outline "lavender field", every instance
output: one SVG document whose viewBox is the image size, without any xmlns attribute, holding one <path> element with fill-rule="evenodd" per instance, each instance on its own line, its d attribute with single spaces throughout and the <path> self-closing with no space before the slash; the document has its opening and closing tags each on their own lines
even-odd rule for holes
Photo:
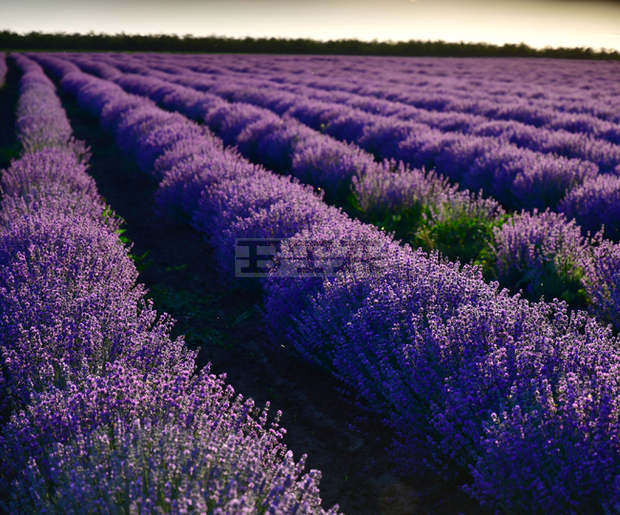
<svg viewBox="0 0 620 515">
<path fill-rule="evenodd" d="M 620 511 L 620 63 L 583 60 L 77 53 L 0 53 L 0 192 L 0 511 L 11 513 L 603 513 Z M 248 271 L 253 255 L 270 251 L 267 263 Z"/>
</svg>

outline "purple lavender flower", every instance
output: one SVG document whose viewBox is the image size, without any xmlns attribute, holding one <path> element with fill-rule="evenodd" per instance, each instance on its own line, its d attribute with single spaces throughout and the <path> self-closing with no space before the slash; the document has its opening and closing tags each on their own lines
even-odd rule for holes
<svg viewBox="0 0 620 515">
<path fill-rule="evenodd" d="M 80 192 L 92 202 L 102 203 L 101 198 L 97 192 L 95 182 L 86 172 L 86 165 L 77 162 L 75 155 L 67 150 L 57 149 L 47 149 L 36 152 L 26 153 L 21 159 L 12 162 L 10 167 L 2 174 L 0 186 L 4 195 L 13 196 L 25 196 L 29 194 L 40 196 L 44 196 L 48 187 L 55 184 L 64 189 L 67 193 L 74 192 Z"/>
<path fill-rule="evenodd" d="M 456 187 L 450 186 L 445 178 L 439 177 L 436 173 L 418 169 L 410 169 L 401 162 L 386 161 L 380 165 L 369 167 L 363 173 L 353 178 L 353 191 L 357 205 L 362 212 L 371 219 L 380 219 L 388 215 L 395 215 L 418 206 L 436 207 L 460 196 L 457 192 Z"/>
<path fill-rule="evenodd" d="M 604 227 L 604 234 L 615 241 L 620 240 L 620 176 L 602 175 L 586 181 L 580 186 L 569 192 L 560 204 L 559 209 L 570 218 L 574 218 L 585 230 L 594 232 Z"/>
<path fill-rule="evenodd" d="M 531 213 L 523 212 L 513 216 L 500 227 L 494 229 L 493 253 L 495 262 L 495 270 L 500 281 L 516 291 L 522 289 L 535 299 L 545 294 L 549 299 L 566 297 L 578 293 L 566 291 L 572 286 L 580 289 L 580 281 L 587 258 L 587 243 L 575 221 L 569 221 L 561 214 L 548 211 L 539 214 L 536 210 Z"/>
<path fill-rule="evenodd" d="M 607 241 L 603 241 L 594 247 L 591 258 L 586 267 L 583 282 L 591 302 L 591 311 L 603 320 L 611 322 L 616 329 L 620 329 L 620 244 Z"/>
<path fill-rule="evenodd" d="M 351 183 L 368 172 L 379 168 L 370 155 L 351 145 L 345 145 L 329 138 L 313 137 L 298 144 L 291 165 L 291 173 L 303 182 L 324 189 L 330 199 L 342 199 L 346 197 L 350 189 Z"/>
<path fill-rule="evenodd" d="M 168 151 L 157 159 L 155 167 L 158 176 L 163 176 L 156 193 L 155 198 L 157 213 L 171 221 L 178 218 L 189 220 L 199 207 L 199 202 L 204 190 L 209 188 L 219 182 L 236 178 L 251 177 L 260 173 L 262 169 L 243 160 L 234 152 L 230 150 L 224 151 L 222 147 L 215 144 L 213 139 L 202 138 L 183 140 L 176 144 Z"/>
</svg>

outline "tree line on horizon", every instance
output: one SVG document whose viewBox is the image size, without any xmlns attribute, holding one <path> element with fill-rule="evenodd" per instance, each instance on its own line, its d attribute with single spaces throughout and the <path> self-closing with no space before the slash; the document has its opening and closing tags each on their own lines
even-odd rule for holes
<svg viewBox="0 0 620 515">
<path fill-rule="evenodd" d="M 193 52 L 216 53 L 268 53 L 291 54 L 327 54 L 394 56 L 480 57 L 531 57 L 620 60 L 620 52 L 613 50 L 596 50 L 580 47 L 570 48 L 564 47 L 536 49 L 523 43 L 498 45 L 487 43 L 479 43 L 411 40 L 407 41 L 362 41 L 355 39 L 345 39 L 322 41 L 304 38 L 238 38 L 218 36 L 201 37 L 190 35 L 162 34 L 144 35 L 89 33 L 67 33 L 63 32 L 49 33 L 35 31 L 23 34 L 4 29 L 0 34 L 0 48 L 10 50 L 14 49 L 55 51 L 70 50 L 80 51 Z"/>
</svg>

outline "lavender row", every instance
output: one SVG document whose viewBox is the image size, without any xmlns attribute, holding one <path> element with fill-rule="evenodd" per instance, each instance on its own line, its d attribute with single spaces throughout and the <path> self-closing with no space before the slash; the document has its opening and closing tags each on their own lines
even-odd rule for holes
<svg viewBox="0 0 620 515">
<path fill-rule="evenodd" d="M 319 77 L 315 74 L 295 74 L 294 77 L 303 84 L 334 92 L 345 91 L 371 97 L 401 102 L 415 107 L 437 111 L 451 111 L 479 115 L 493 119 L 520 121 L 529 125 L 551 129 L 563 129 L 570 132 L 586 133 L 594 137 L 604 139 L 614 143 L 620 142 L 620 131 L 617 118 L 609 122 L 587 114 L 565 113 L 539 106 L 531 106 L 529 102 L 512 101 L 508 98 L 496 101 L 488 96 L 484 90 L 477 94 L 471 90 L 458 93 L 459 85 L 450 91 L 443 92 L 438 88 L 430 87 L 426 84 L 420 87 L 411 87 L 409 83 L 394 81 L 388 74 L 389 88 L 384 80 L 376 80 L 376 71 L 365 81 L 360 75 L 358 70 L 350 71 L 335 70 L 327 77 Z M 267 62 L 261 66 L 249 67 L 250 73 L 263 74 L 270 68 Z M 206 71 L 212 71 L 213 67 L 226 63 L 226 57 L 216 58 L 216 62 L 206 66 Z M 198 71 L 205 70 L 199 63 L 205 57 L 197 57 L 198 63 L 190 61 L 190 67 Z M 451 79 L 447 77 L 442 80 L 443 86 Z"/>
<path fill-rule="evenodd" d="M 19 86 L 19 98 L 17 107 L 15 127 L 17 134 L 17 138 L 24 152 L 32 152 L 39 149 L 56 147 L 61 148 L 71 146 L 72 132 L 69 123 L 57 97 L 48 93 L 54 89 L 52 84 L 42 71 L 38 64 L 23 56 L 17 56 L 15 59 L 23 74 Z"/>
<path fill-rule="evenodd" d="M 262 91 L 266 89 L 277 92 L 284 100 L 290 93 L 309 99 L 341 104 L 382 116 L 424 124 L 444 132 L 458 132 L 474 136 L 491 136 L 536 152 L 551 153 L 570 158 L 583 159 L 595 163 L 603 173 L 612 172 L 620 164 L 620 146 L 603 140 L 597 140 L 585 134 L 569 132 L 563 129 L 553 130 L 538 127 L 511 120 L 494 120 L 483 116 L 447 110 L 433 111 L 410 106 L 397 101 L 379 99 L 343 91 L 336 91 L 306 86 L 297 74 L 283 72 L 279 74 L 262 70 L 232 73 L 224 68 L 219 72 L 209 69 L 209 79 L 219 84 L 242 83 L 249 88 Z M 163 70 L 187 76 L 187 70 L 194 66 L 181 67 L 163 60 Z M 142 63 L 162 66 L 161 59 L 150 61 L 145 59 Z M 283 106 L 286 102 L 280 102 L 279 106 Z"/>
<path fill-rule="evenodd" d="M 268 414 L 268 407 L 260 409 L 206 369 L 195 372 L 195 353 L 186 350 L 183 340 L 170 338 L 172 319 L 156 314 L 143 286 L 136 283 L 138 273 L 116 231 L 119 221 L 106 208 L 85 168 L 69 145 L 63 148 L 60 142 L 68 136 L 66 118 L 52 85 L 37 64 L 19 55 L 16 62 L 24 72 L 20 85 L 19 113 L 28 115 L 20 126 L 35 151 L 27 151 L 4 172 L 1 182 L 3 197 L 0 207 L 0 329 L 2 333 L 2 373 L 0 387 L 4 419 L 0 437 L 2 508 L 8 512 L 104 512 L 113 511 L 237 513 L 261 510 L 283 513 L 321 513 L 317 471 L 303 472 L 304 458 L 297 463 L 281 441 L 285 431 Z"/>
<path fill-rule="evenodd" d="M 373 227 L 356 222 L 320 203 L 312 192 L 260 169 L 243 176 L 250 165 L 230 152 L 225 165 L 206 135 L 197 135 L 198 126 L 161 111 L 125 93 L 112 84 L 75 71 L 74 67 L 52 58 L 39 58 L 63 77 L 62 86 L 75 93 L 81 105 L 99 117 L 135 155 L 158 148 L 154 168 L 145 170 L 163 179 L 160 187 L 167 189 L 170 178 L 181 186 L 167 201 L 183 210 L 196 206 L 192 218 L 200 231 L 221 231 L 222 216 L 229 221 L 226 231 L 233 236 L 288 235 L 281 245 L 272 275 L 263 281 L 266 317 L 276 342 L 288 345 L 357 389 L 358 394 L 393 427 L 397 436 L 393 451 L 406 473 L 430 466 L 445 479 L 459 481 L 474 497 L 496 510 L 574 512 L 594 509 L 611 511 L 620 500 L 617 466 L 619 462 L 620 362 L 617 338 L 582 313 L 569 313 L 562 303 L 532 304 L 484 282 L 476 268 L 462 267 L 399 245 Z M 344 264 L 333 277 L 281 278 L 277 272 L 290 266 L 292 258 L 309 268 L 338 252 Z M 371 265 L 358 259 L 360 249 L 365 256 L 372 250 L 378 259 Z M 215 245 L 230 245 L 215 232 Z"/>
<path fill-rule="evenodd" d="M 321 107 L 326 108 L 324 102 L 338 106 L 345 106 L 387 118 L 394 118 L 398 121 L 414 122 L 419 130 L 437 129 L 441 132 L 453 132 L 467 136 L 498 139 L 506 146 L 516 145 L 536 152 L 551 154 L 547 159 L 554 159 L 556 154 L 562 157 L 587 160 L 595 164 L 598 170 L 612 173 L 620 164 L 620 146 L 605 141 L 593 139 L 586 135 L 538 128 L 518 122 L 504 121 L 493 121 L 483 117 L 456 112 L 436 112 L 416 108 L 395 102 L 366 97 L 341 91 L 327 91 L 287 82 L 300 80 L 292 74 L 278 76 L 269 81 L 258 79 L 249 73 L 216 72 L 210 69 L 210 76 L 192 73 L 186 68 L 171 64 L 160 65 L 156 68 L 183 77 L 184 81 L 180 83 L 272 109 L 281 114 L 297 105 L 316 100 Z M 143 65 L 150 61 L 136 61 L 130 58 L 123 58 L 122 62 L 136 62 L 137 64 L 125 64 L 127 70 L 147 74 L 153 72 Z M 566 166 L 565 160 L 560 160 L 559 165 Z M 425 163 L 431 166 L 435 163 Z"/>
<path fill-rule="evenodd" d="M 594 274 L 593 264 L 601 259 L 594 251 L 601 245 L 600 236 L 593 241 L 581 235 L 579 227 L 560 215 L 520 213 L 507 224 L 503 212 L 496 204 L 451 189 L 438 177 L 388 162 L 379 165 L 354 149 L 338 144 L 326 136 L 309 131 L 289 120 L 282 120 L 270 113 L 244 104 L 226 104 L 210 94 L 201 94 L 148 76 L 121 75 L 115 68 L 81 62 L 84 67 L 105 74 L 129 91 L 148 96 L 162 105 L 202 120 L 229 144 L 235 144 L 245 156 L 281 172 L 288 173 L 332 193 L 352 180 L 357 203 L 365 219 L 373 221 L 416 245 L 439 249 L 447 256 L 468 261 L 476 260 L 504 285 L 516 290 L 523 289 L 529 298 L 561 298 L 578 307 L 588 306 L 599 317 L 620 327 L 614 311 L 618 303 L 602 299 L 614 296 L 619 287 L 618 279 L 612 273 Z M 613 213 L 616 203 L 606 214 Z"/>
<path fill-rule="evenodd" d="M 351 93 L 318 90 L 297 85 L 280 86 L 285 91 L 294 92 L 315 100 L 339 103 L 374 114 L 391 117 L 401 120 L 417 122 L 444 132 L 455 132 L 473 136 L 494 137 L 516 146 L 534 151 L 593 162 L 604 173 L 614 172 L 616 167 L 620 165 L 620 145 L 593 138 L 585 134 L 570 132 L 563 129 L 549 129 L 542 127 L 537 127 L 513 120 L 496 120 L 478 115 L 451 111 L 431 111 L 406 105 L 400 102 L 371 98 Z"/>
</svg>

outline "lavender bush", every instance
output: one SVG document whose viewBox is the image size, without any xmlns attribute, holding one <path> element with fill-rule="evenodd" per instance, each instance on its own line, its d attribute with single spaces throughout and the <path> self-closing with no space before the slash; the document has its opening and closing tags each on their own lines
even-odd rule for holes
<svg viewBox="0 0 620 515">
<path fill-rule="evenodd" d="M 328 198 L 334 202 L 344 202 L 350 194 L 351 184 L 360 177 L 379 169 L 370 156 L 359 149 L 351 146 L 346 146 L 334 141 L 323 138 L 308 138 L 307 140 L 299 144 L 292 160 L 291 167 L 292 173 L 303 182 L 324 189 Z"/>
<path fill-rule="evenodd" d="M 579 187 L 571 191 L 563 200 L 559 209 L 570 218 L 575 218 L 580 225 L 586 230 L 593 232 L 603 228 L 606 236 L 615 241 L 620 240 L 620 176 L 602 175 L 585 182 Z"/>
<path fill-rule="evenodd" d="M 381 167 L 369 167 L 363 172 L 353 177 L 353 192 L 357 206 L 370 220 L 381 220 L 390 215 L 398 215 L 406 211 L 418 208 L 436 206 L 459 196 L 455 187 L 449 185 L 448 181 L 435 173 L 417 169 L 411 170 L 401 162 L 385 161 Z"/>
<path fill-rule="evenodd" d="M 49 190 L 53 187 L 69 195 L 81 195 L 85 204 L 89 204 L 93 207 L 97 206 L 103 211 L 103 201 L 97 192 L 95 182 L 86 172 L 86 165 L 77 161 L 75 154 L 67 150 L 59 149 L 46 149 L 39 151 L 26 153 L 22 158 L 17 161 L 12 162 L 10 167 L 5 171 L 0 179 L 0 187 L 4 198 L 11 197 L 19 197 L 42 198 L 49 194 Z"/>
<path fill-rule="evenodd" d="M 505 212 L 495 200 L 463 192 L 459 192 L 447 200 L 434 205 L 432 209 L 428 210 L 416 231 L 415 240 L 429 250 L 438 250 L 443 255 L 454 260 L 459 260 L 464 263 L 475 263 L 482 266 L 486 273 L 494 266 L 490 259 L 493 236 L 493 231 L 505 221 Z"/>
<path fill-rule="evenodd" d="M 135 285 L 137 273 L 125 247 L 110 229 L 88 218 L 82 219 L 47 210 L 16 218 L 0 232 L 1 303 L 0 320 L 5 341 L 2 347 L 3 375 L 2 400 L 21 407 L 33 392 L 42 390 L 53 384 L 61 385 L 78 375 L 103 369 L 106 363 L 122 355 L 130 357 L 143 367 L 172 366 L 179 360 L 181 342 L 171 341 L 168 337 L 171 322 L 166 318 L 159 320 L 153 308 L 144 302 L 145 288 Z"/>
<path fill-rule="evenodd" d="M 611 322 L 620 331 L 620 243 L 601 242 L 593 250 L 593 254 L 586 267 L 584 276 L 582 280 L 589 298 L 592 299 L 591 310 L 602 319 Z"/>
<path fill-rule="evenodd" d="M 170 220 L 180 219 L 191 220 L 194 212 L 199 208 L 200 200 L 204 190 L 209 188 L 218 182 L 236 178 L 251 177 L 260 173 L 261 168 L 241 160 L 233 152 L 212 146 L 211 139 L 202 138 L 184 140 L 159 157 L 155 164 L 155 171 L 163 177 L 155 196 L 155 200 L 158 212 L 161 216 Z M 188 156 L 185 152 L 192 152 Z"/>
<path fill-rule="evenodd" d="M 383 277 L 352 282 L 347 277 L 326 281 L 302 312 L 293 314 L 294 328 L 288 332 L 294 344 L 353 386 L 368 403 L 383 411 L 388 405 L 389 421 L 398 435 L 393 452 L 407 472 L 431 467 L 445 478 L 464 483 L 471 472 L 476 485 L 468 490 L 483 502 L 503 511 L 535 510 L 539 506 L 575 512 L 587 511 L 594 499 L 600 508 L 613 505 L 616 490 L 613 463 L 617 463 L 618 449 L 618 365 L 617 342 L 591 320 L 569 316 L 565 306 L 534 306 L 485 285 L 474 270 L 459 269 L 419 255 L 412 259 L 405 253 Z M 605 433 L 604 443 L 589 432 L 567 431 L 543 432 L 550 441 L 537 440 L 536 431 L 525 436 L 532 450 L 530 474 L 540 483 L 536 490 L 523 489 L 525 475 L 500 476 L 492 464 L 506 462 L 506 471 L 519 463 L 519 450 L 508 445 L 504 448 L 484 433 L 498 414 L 512 406 L 522 406 L 541 432 L 547 427 L 565 428 L 579 424 L 570 406 L 583 395 L 592 400 L 587 411 L 579 414 L 579 421 Z M 545 412 L 540 405 L 539 384 L 546 384 L 552 400 L 561 406 L 560 411 Z M 570 486 L 560 490 L 545 486 L 545 477 L 553 477 L 557 466 Z M 569 396 L 562 394 L 570 377 L 583 378 L 583 386 Z M 505 438 L 524 439 L 518 425 L 505 434 Z M 487 462 L 488 445 L 495 450 L 496 462 Z M 577 456 L 584 452 L 591 458 L 587 463 L 579 462 Z M 602 360 L 607 364 L 594 368 L 590 360 Z M 579 489 L 580 478 L 587 482 L 587 489 Z M 543 473 L 539 475 L 535 463 L 539 463 Z M 606 385 L 602 391 L 594 385 Z"/>
<path fill-rule="evenodd" d="M 581 289 L 581 280 L 587 260 L 587 243 L 576 223 L 568 220 L 562 215 L 548 211 L 541 213 L 535 212 L 531 214 L 526 212 L 515 215 L 500 227 L 494 229 L 493 255 L 497 276 L 502 282 L 516 291 L 524 290 L 527 295 L 536 299 L 544 295 L 547 299 L 560 298 L 568 301 L 579 302 L 578 296 L 584 297 L 584 293 Z"/>
</svg>

